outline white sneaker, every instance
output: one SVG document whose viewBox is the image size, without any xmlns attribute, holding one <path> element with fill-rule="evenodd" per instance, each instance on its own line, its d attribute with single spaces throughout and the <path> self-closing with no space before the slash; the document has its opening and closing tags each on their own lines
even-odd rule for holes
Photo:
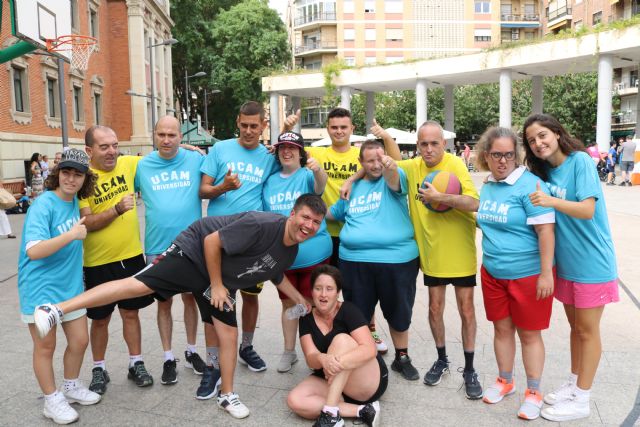
<svg viewBox="0 0 640 427">
<path fill-rule="evenodd" d="M 570 380 L 565 381 L 559 388 L 549 393 L 544 396 L 544 402 L 549 405 L 554 405 L 559 402 L 565 400 L 570 399 L 573 395 L 575 387 L 575 383 Z"/>
<path fill-rule="evenodd" d="M 240 401 L 237 394 L 232 392 L 227 394 L 220 394 L 217 399 L 218 405 L 221 408 L 225 410 L 233 417 L 239 419 L 246 418 L 250 413 L 249 409 Z"/>
<path fill-rule="evenodd" d="M 88 405 L 92 405 L 97 403 L 101 400 L 101 396 L 97 393 L 91 391 L 78 380 L 76 387 L 72 389 L 68 390 L 61 390 L 68 403 L 77 403 L 84 406 Z"/>
<path fill-rule="evenodd" d="M 561 422 L 574 420 L 589 417 L 590 413 L 589 401 L 581 402 L 574 398 L 557 402 L 554 406 L 547 407 L 541 411 L 541 416 L 546 419 L 552 421 Z"/>
<path fill-rule="evenodd" d="M 36 307 L 33 315 L 36 328 L 40 338 L 44 338 L 56 324 L 60 323 L 61 317 L 61 312 L 54 304 L 44 304 Z"/>
<path fill-rule="evenodd" d="M 78 420 L 79 416 L 78 414 L 69 404 L 62 393 L 58 393 L 50 399 L 45 398 L 43 415 L 46 417 L 51 419 L 58 424 L 69 424 Z"/>
</svg>

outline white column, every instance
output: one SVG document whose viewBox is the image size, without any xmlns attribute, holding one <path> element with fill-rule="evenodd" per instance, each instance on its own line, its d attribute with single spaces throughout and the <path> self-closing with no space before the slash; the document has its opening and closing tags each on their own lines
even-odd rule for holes
<svg viewBox="0 0 640 427">
<path fill-rule="evenodd" d="M 128 52 L 129 60 L 129 72 L 130 80 L 129 87 L 136 92 L 141 93 L 147 93 L 146 73 L 139 71 L 145 69 L 145 44 L 144 31 L 145 25 L 143 8 L 138 4 L 132 4 L 128 9 L 128 36 L 129 48 Z M 147 98 L 141 97 L 131 96 L 131 109 L 132 129 L 131 142 L 135 144 L 144 145 L 151 145 L 151 141 L 147 128 Z M 125 139 L 129 136 L 119 135 L 121 139 Z"/>
<path fill-rule="evenodd" d="M 351 98 L 351 89 L 348 87 L 344 86 L 340 88 L 341 98 L 340 103 L 340 107 L 350 110 Z"/>
<path fill-rule="evenodd" d="M 612 92 L 612 79 L 613 75 L 612 58 L 610 55 L 600 55 L 598 65 L 598 80 L 597 103 L 596 140 L 600 152 L 607 152 L 609 148 L 609 144 L 611 137 Z"/>
<path fill-rule="evenodd" d="M 638 90 L 636 96 L 636 115 L 635 119 L 636 123 L 635 132 L 635 138 L 640 138 L 640 84 L 636 83 Z M 640 71 L 640 65 L 637 70 Z"/>
<path fill-rule="evenodd" d="M 370 129 L 373 125 L 373 121 L 375 117 L 375 92 L 366 92 L 366 125 L 365 134 L 368 134 Z"/>
<path fill-rule="evenodd" d="M 454 131 L 454 85 L 444 85 L 444 128 L 450 131 Z M 452 138 L 447 140 L 447 146 L 453 153 L 454 149 L 454 139 Z"/>
<path fill-rule="evenodd" d="M 301 107 L 301 98 L 299 97 L 291 97 L 292 107 L 293 113 L 295 114 Z M 296 123 L 296 124 L 293 128 L 293 132 L 301 133 L 301 120 Z"/>
<path fill-rule="evenodd" d="M 532 76 L 532 113 L 539 114 L 543 112 L 543 76 Z"/>
<path fill-rule="evenodd" d="M 279 116 L 279 95 L 275 92 L 271 92 L 269 96 L 270 96 L 270 139 L 271 145 L 275 144 L 280 131 L 279 127 L 280 123 Z"/>
<path fill-rule="evenodd" d="M 418 79 L 416 82 L 416 131 L 427 119 L 427 79 Z"/>
<path fill-rule="evenodd" d="M 512 85 L 511 70 L 507 69 L 508 70 L 501 70 L 499 81 L 500 90 L 499 107 L 499 126 L 507 128 L 511 128 L 512 104 Z"/>
</svg>

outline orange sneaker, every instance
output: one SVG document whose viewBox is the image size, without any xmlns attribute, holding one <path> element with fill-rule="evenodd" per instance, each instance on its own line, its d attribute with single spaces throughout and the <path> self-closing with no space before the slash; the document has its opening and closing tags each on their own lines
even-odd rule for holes
<svg viewBox="0 0 640 427">
<path fill-rule="evenodd" d="M 525 389 L 525 398 L 518 412 L 518 417 L 528 420 L 534 420 L 540 416 L 541 410 L 543 403 L 543 398 L 541 393 L 539 390 L 535 390 Z"/>
<path fill-rule="evenodd" d="M 485 403 L 494 404 L 499 402 L 506 396 L 515 393 L 515 384 L 512 379 L 512 383 L 507 383 L 507 380 L 497 376 L 496 382 L 490 386 L 486 389 L 483 396 L 483 400 Z"/>
</svg>

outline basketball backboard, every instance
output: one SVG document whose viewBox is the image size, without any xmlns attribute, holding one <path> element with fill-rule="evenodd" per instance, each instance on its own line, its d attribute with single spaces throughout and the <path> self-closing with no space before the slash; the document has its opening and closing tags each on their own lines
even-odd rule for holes
<svg viewBox="0 0 640 427">
<path fill-rule="evenodd" d="M 13 17 L 14 21 L 13 27 L 15 36 L 32 44 L 44 50 L 47 48 L 47 40 L 52 40 L 64 35 L 72 34 L 71 21 L 72 17 L 71 4 L 71 0 L 12 0 L 14 11 Z M 51 52 L 62 57 L 69 62 L 71 57 L 71 51 Z"/>
</svg>

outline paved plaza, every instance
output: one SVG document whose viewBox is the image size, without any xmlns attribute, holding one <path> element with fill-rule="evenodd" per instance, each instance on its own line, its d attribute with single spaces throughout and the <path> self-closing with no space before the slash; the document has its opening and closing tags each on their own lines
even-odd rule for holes
<svg viewBox="0 0 640 427">
<path fill-rule="evenodd" d="M 152 387 L 140 389 L 126 379 L 128 356 L 122 336 L 122 325 L 118 314 L 113 317 L 106 360 L 111 379 L 107 392 L 99 404 L 78 409 L 81 425 L 134 425 L 157 426 L 190 425 L 295 426 L 312 425 L 288 411 L 285 401 L 288 390 L 310 373 L 298 348 L 300 360 L 289 373 L 281 374 L 275 370 L 282 348 L 279 301 L 274 286 L 268 284 L 260 297 L 261 308 L 254 346 L 267 362 L 268 370 L 255 374 L 239 364 L 236 373 L 236 391 L 251 411 L 249 419 L 237 421 L 216 407 L 215 400 L 199 401 L 194 398 L 200 378 L 187 369 L 180 368 L 177 385 L 165 386 L 160 384 L 163 356 L 156 324 L 155 305 L 141 312 L 145 364 L 156 380 Z M 616 250 L 620 281 L 620 302 L 606 307 L 602 321 L 603 355 L 593 388 L 590 418 L 566 425 L 640 425 L 640 261 L 640 187 L 616 187 L 603 187 Z M 516 358 L 515 379 L 519 392 L 496 405 L 466 399 L 461 388 L 463 376 L 455 371 L 464 364 L 460 333 L 460 322 L 455 305 L 454 293 L 449 290 L 445 318 L 447 329 L 447 349 L 453 373 L 435 387 L 426 387 L 421 380 L 410 382 L 391 371 L 389 386 L 381 401 L 383 426 L 492 426 L 526 424 L 516 417 L 526 382 L 519 353 Z M 31 367 L 31 340 L 26 326 L 20 322 L 17 289 L 17 260 L 24 215 L 10 215 L 10 221 L 17 240 L 0 239 L 0 335 L 2 339 L 0 356 L 0 426 L 18 426 L 54 425 L 42 416 L 43 401 Z M 550 329 L 544 332 L 547 358 L 542 384 L 543 391 L 549 391 L 563 382 L 569 369 L 568 327 L 561 305 L 555 301 Z M 420 278 L 410 335 L 410 354 L 422 377 L 436 359 L 436 351 L 428 325 L 427 293 Z M 478 325 L 476 351 L 476 368 L 483 386 L 491 384 L 497 373 L 492 341 L 492 326 L 485 317 L 480 290 L 474 295 Z M 176 298 L 173 306 L 174 322 L 173 348 L 176 355 L 182 355 L 186 344 L 180 298 Z M 58 384 L 62 382 L 62 358 L 65 342 L 60 332 L 54 367 Z M 91 373 L 91 353 L 88 348 L 80 378 L 88 384 Z M 387 343 L 392 344 L 386 324 L 379 310 L 376 314 L 379 329 Z M 200 326 L 198 338 L 199 353 L 204 355 L 204 340 Z M 484 175 L 474 173 L 474 180 L 479 187 Z M 385 358 L 389 366 L 394 356 L 391 349 Z M 547 421 L 540 419 L 528 423 L 547 426 Z M 143 206 L 139 213 L 143 222 Z"/>
</svg>

